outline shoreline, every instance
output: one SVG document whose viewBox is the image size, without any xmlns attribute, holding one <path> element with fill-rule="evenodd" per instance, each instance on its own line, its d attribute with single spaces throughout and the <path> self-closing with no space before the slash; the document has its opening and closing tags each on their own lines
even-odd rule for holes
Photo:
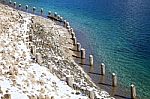
<svg viewBox="0 0 150 99">
<path fill-rule="evenodd" d="M 70 55 L 70 51 L 67 57 L 65 54 L 67 54 L 67 52 L 65 52 L 63 55 L 57 55 L 60 56 L 66 56 L 64 57 L 68 58 L 68 60 L 72 61 L 71 64 L 72 65 L 75 67 L 69 66 L 72 67 L 73 71 L 75 69 L 77 69 L 76 73 L 77 71 L 81 71 L 81 73 L 82 74 L 78 77 L 73 77 L 77 80 L 77 82 L 81 80 L 81 78 L 86 79 L 87 81 L 85 82 L 88 82 L 88 86 L 90 82 L 91 85 L 88 87 L 92 86 L 96 88 L 94 88 L 95 92 L 97 89 L 96 85 L 94 83 L 93 84 L 91 80 L 89 80 L 89 78 L 86 73 L 83 73 L 85 72 L 81 69 L 83 68 L 81 68 L 75 63 L 73 61 L 71 57 L 73 55 Z M 109 98 L 113 98 L 108 96 L 110 95 L 107 94 L 107 92 L 102 91 L 100 92 L 102 96 L 103 95 L 105 94 L 106 95 L 101 97 L 107 97 L 107 99 Z M 59 78 L 63 78 L 61 74 L 59 75 L 58 75 L 60 71 L 59 70 L 57 71 L 56 69 L 52 69 L 51 73 L 52 72 L 58 72 L 54 74 L 61 77 Z M 61 62 L 67 61 L 67 65 L 68 63 L 68 61 L 64 59 L 61 61 L 60 59 L 60 61 L 56 58 L 58 61 L 58 62 L 62 63 Z M 53 63 L 57 63 L 55 65 L 59 63 L 55 62 L 56 61 L 52 59 L 54 58 L 55 59 L 55 57 L 50 57 L 50 59 L 54 61 Z M 55 42 L 57 43 L 55 44 L 60 43 L 59 46 L 56 47 L 63 47 L 61 46 L 60 46 L 61 43 L 59 42 Z M 44 20 L 48 20 L 43 18 L 39 19 L 43 21 Z M 54 47 L 55 50 L 53 51 L 58 50 L 59 52 L 59 49 L 57 48 L 55 49 Z M 33 28 L 33 32 L 34 31 L 39 32 L 35 30 Z M 59 65 L 57 68 L 58 69 L 60 69 Z M 69 75 L 64 73 L 66 72 L 61 73 L 67 75 Z M 39 16 L 33 16 L 37 18 Z M 33 24 L 34 22 L 34 21 L 37 19 L 33 20 Z M 58 39 L 60 37 L 58 34 Z M 43 49 L 47 49 L 47 47 L 46 47 Z M 67 48 L 66 48 L 66 51 L 69 49 Z M 72 73 L 70 74 L 74 75 L 74 73 Z M 63 27 L 61 26 L 60 26 L 61 29 Z M 32 36 L 35 36 L 34 32 L 33 33 L 34 35 Z M 48 57 L 46 56 L 41 56 L 44 57 Z M 77 75 L 79 75 L 80 73 L 78 74 L 77 72 Z M 62 80 L 66 80 L 64 79 L 66 78 L 62 79 Z M 35 24 L 35 29 L 36 27 L 36 26 Z M 32 43 L 37 43 L 35 42 L 34 42 Z M 55 51 L 54 54 L 56 54 Z M 72 69 L 70 68 L 69 68 L 67 69 Z M 99 91 L 101 90 L 99 89 L 98 89 Z M 75 78 L 79 78 L 78 79 L 77 79 Z M 21 12 L 20 10 L 19 12 Z M 59 28 L 59 26 L 57 27 Z M 43 40 L 45 40 L 44 38 Z M 42 51 L 41 49 L 40 51 Z M 45 59 L 44 61 L 46 61 Z M 63 66 L 62 68 L 64 68 Z M 70 40 L 70 37 L 69 38 Z M 87 79 L 88 77 L 88 80 Z M 38 28 L 39 29 L 38 27 L 37 30 Z"/>
<path fill-rule="evenodd" d="M 74 57 L 76 62 L 81 66 L 83 67 L 85 72 L 92 78 L 93 78 L 92 81 L 98 86 L 106 91 L 113 97 L 117 99 L 128 99 L 128 98 L 130 99 L 131 96 L 129 95 L 131 94 L 130 91 L 130 87 L 128 86 L 124 86 L 121 84 L 119 84 L 119 82 L 118 83 L 117 87 L 116 88 L 111 85 L 112 83 L 111 72 L 108 72 L 106 69 L 106 75 L 104 76 L 100 75 L 100 64 L 97 62 L 93 62 L 95 63 L 92 69 L 88 64 L 89 64 L 89 57 L 88 55 L 90 55 L 92 51 L 91 51 L 92 49 L 88 46 L 85 45 L 86 51 L 88 54 L 86 57 L 86 61 L 85 63 L 87 64 L 81 65 L 80 63 L 80 59 Z M 76 30 L 76 34 L 77 32 L 78 34 L 76 35 L 79 41 L 81 40 L 83 44 L 86 43 L 87 43 L 85 39 L 84 41 L 81 37 L 80 39 L 80 32 L 78 33 L 78 30 Z M 120 80 L 119 79 L 121 78 L 118 78 L 118 81 Z M 138 95 L 137 98 L 138 99 L 139 99 Z M 106 68 L 107 70 L 107 67 Z"/>
</svg>

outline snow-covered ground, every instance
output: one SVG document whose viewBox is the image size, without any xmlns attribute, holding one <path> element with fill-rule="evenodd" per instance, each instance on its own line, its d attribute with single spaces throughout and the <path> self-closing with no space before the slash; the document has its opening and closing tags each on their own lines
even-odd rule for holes
<svg viewBox="0 0 150 99">
<path fill-rule="evenodd" d="M 55 25 L 55 23 L 49 20 L 47 24 L 47 20 L 36 16 L 15 10 L 6 6 L 0 4 L 0 62 L 0 98 L 5 97 L 11 96 L 11 99 L 69 99 L 89 99 L 89 97 L 83 92 L 80 89 L 84 88 L 88 92 L 93 92 L 100 99 L 112 99 L 107 92 L 100 89 L 98 89 L 83 70 L 74 61 L 71 57 L 72 56 L 68 49 L 69 42 L 68 35 L 69 34 L 66 29 L 62 28 L 61 26 Z M 41 54 L 43 59 L 41 63 L 36 62 L 33 57 L 35 57 L 31 52 L 29 43 L 30 43 L 36 46 L 37 52 Z M 74 84 L 81 88 L 76 89 L 69 86 L 66 82 L 66 78 L 68 75 L 72 75 L 74 79 Z M 33 42 L 29 41 L 29 36 L 31 32 L 33 37 Z M 43 34 L 40 34 L 41 29 Z M 9 97 L 5 99 L 10 99 Z"/>
</svg>

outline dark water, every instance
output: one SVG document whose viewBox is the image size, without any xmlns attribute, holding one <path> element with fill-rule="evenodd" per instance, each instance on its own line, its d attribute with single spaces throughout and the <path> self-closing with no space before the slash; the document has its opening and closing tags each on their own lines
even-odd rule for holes
<svg viewBox="0 0 150 99">
<path fill-rule="evenodd" d="M 78 39 L 82 44 L 84 48 L 88 49 L 88 54 L 93 54 L 96 66 L 94 67 L 99 68 L 99 63 L 103 62 L 106 64 L 107 70 L 107 75 L 113 72 L 117 74 L 119 80 L 119 84 L 124 88 L 129 89 L 130 83 L 136 84 L 138 97 L 141 99 L 150 99 L 150 0 L 12 0 L 23 5 L 28 4 L 30 8 L 36 5 L 37 9 L 44 8 L 44 11 L 48 12 L 50 10 L 53 12 L 57 12 L 70 22 L 71 26 L 75 29 Z M 95 72 L 99 72 L 97 69 Z"/>
</svg>

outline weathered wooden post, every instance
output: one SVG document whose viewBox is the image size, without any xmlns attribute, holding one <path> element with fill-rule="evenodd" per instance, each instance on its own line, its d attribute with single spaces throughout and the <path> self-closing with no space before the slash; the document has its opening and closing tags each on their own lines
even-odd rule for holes
<svg viewBox="0 0 150 99">
<path fill-rule="evenodd" d="M 66 27 L 67 29 L 69 25 L 70 26 L 68 21 L 67 23 L 66 21 Z"/>
<path fill-rule="evenodd" d="M 92 66 L 93 66 L 94 62 L 93 61 L 93 55 L 90 55 L 89 58 L 89 65 Z"/>
<path fill-rule="evenodd" d="M 68 25 L 67 28 L 69 31 L 71 27 Z"/>
<path fill-rule="evenodd" d="M 60 17 L 60 20 L 63 21 L 63 17 Z"/>
<path fill-rule="evenodd" d="M 57 12 L 54 12 L 54 16 L 56 19 L 57 15 Z"/>
<path fill-rule="evenodd" d="M 85 49 L 83 48 L 81 48 L 81 59 L 85 59 Z"/>
<path fill-rule="evenodd" d="M 90 91 L 89 96 L 90 99 L 95 99 L 95 95 L 94 91 Z"/>
<path fill-rule="evenodd" d="M 60 15 L 56 16 L 59 18 L 57 19 L 60 19 Z"/>
<path fill-rule="evenodd" d="M 35 13 L 36 7 L 33 7 L 33 15 Z"/>
<path fill-rule="evenodd" d="M 132 99 L 136 99 L 136 89 L 134 85 L 132 83 L 131 86 L 131 97 Z"/>
<path fill-rule="evenodd" d="M 115 87 L 117 86 L 117 77 L 115 73 L 112 73 L 112 86 Z"/>
<path fill-rule="evenodd" d="M 72 30 L 74 29 L 72 28 L 70 29 L 71 33 L 75 31 Z"/>
<path fill-rule="evenodd" d="M 19 4 L 19 8 L 21 11 L 21 4 Z"/>
<path fill-rule="evenodd" d="M 77 51 L 80 52 L 81 48 L 81 44 L 79 42 L 75 45 L 77 45 Z"/>
<path fill-rule="evenodd" d="M 73 77 L 70 75 L 69 74 L 66 78 L 66 81 L 68 85 L 72 88 L 73 88 Z"/>
<path fill-rule="evenodd" d="M 75 46 L 77 44 L 77 40 L 76 37 L 73 37 L 73 45 Z"/>
<path fill-rule="evenodd" d="M 26 11 L 28 11 L 28 5 L 26 5 Z"/>
<path fill-rule="evenodd" d="M 10 5 L 12 3 L 11 0 L 9 2 Z"/>
<path fill-rule="evenodd" d="M 36 53 L 36 62 L 40 64 L 43 62 L 42 59 L 42 57 L 40 53 Z"/>
<path fill-rule="evenodd" d="M 40 13 L 41 11 L 41 15 L 43 15 L 43 9 L 42 7 Z"/>
<path fill-rule="evenodd" d="M 64 25 L 65 29 L 67 26 L 66 24 L 67 22 L 68 21 L 64 20 Z"/>
<path fill-rule="evenodd" d="M 31 52 L 35 57 L 36 55 L 36 46 L 35 45 L 31 45 Z"/>
<path fill-rule="evenodd" d="M 16 9 L 16 2 L 14 2 L 14 6 Z"/>
<path fill-rule="evenodd" d="M 75 33 L 73 32 L 71 32 L 71 38 L 73 39 L 75 37 Z"/>
<path fill-rule="evenodd" d="M 101 74 L 104 75 L 105 75 L 105 64 L 103 63 L 101 63 L 100 67 L 101 65 Z"/>
<path fill-rule="evenodd" d="M 48 16 L 51 16 L 51 11 L 48 11 Z"/>
</svg>

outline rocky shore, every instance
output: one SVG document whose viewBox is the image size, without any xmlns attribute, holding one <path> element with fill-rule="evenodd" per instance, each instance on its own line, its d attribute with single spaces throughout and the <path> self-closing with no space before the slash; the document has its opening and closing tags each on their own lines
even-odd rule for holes
<svg viewBox="0 0 150 99">
<path fill-rule="evenodd" d="M 1 99 L 94 99 L 93 96 L 97 99 L 113 99 L 107 92 L 99 88 L 92 82 L 90 78 L 83 70 L 79 65 L 75 63 L 72 56 L 74 53 L 69 49 L 74 47 L 71 39 L 71 36 L 67 29 L 62 26 L 58 25 L 54 21 L 38 16 L 27 13 L 11 8 L 6 5 L 0 4 L 0 46 L 0 95 Z"/>
</svg>

